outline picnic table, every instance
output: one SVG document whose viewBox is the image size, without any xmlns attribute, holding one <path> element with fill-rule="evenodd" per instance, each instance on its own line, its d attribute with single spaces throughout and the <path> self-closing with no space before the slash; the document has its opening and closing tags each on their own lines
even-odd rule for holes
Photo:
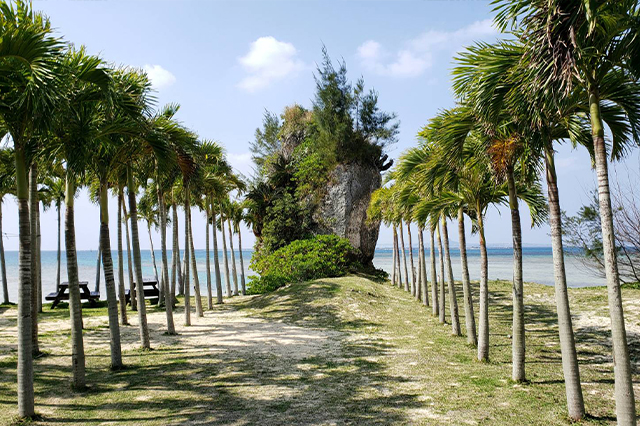
<svg viewBox="0 0 640 426">
<path fill-rule="evenodd" d="M 58 291 L 50 293 L 44 298 L 49 301 L 53 301 L 50 309 L 54 309 L 61 301 L 65 300 L 69 300 L 69 282 L 62 282 L 58 287 Z M 85 300 L 89 301 L 92 306 L 96 306 L 96 302 L 100 297 L 100 292 L 93 292 L 89 290 L 88 284 L 87 280 L 79 282 L 81 300 Z"/>
<path fill-rule="evenodd" d="M 158 283 L 157 279 L 153 278 L 143 278 L 144 299 L 150 299 L 152 304 L 158 303 L 159 295 Z M 126 289 L 125 296 L 126 304 L 131 304 L 130 289 Z M 136 297 L 141 293 L 138 290 L 138 286 L 136 282 Z"/>
</svg>

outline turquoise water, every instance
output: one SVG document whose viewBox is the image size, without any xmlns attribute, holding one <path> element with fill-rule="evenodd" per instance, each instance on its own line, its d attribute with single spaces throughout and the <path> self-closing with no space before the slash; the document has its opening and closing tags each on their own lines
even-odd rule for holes
<svg viewBox="0 0 640 426">
<path fill-rule="evenodd" d="M 554 284 L 551 248 L 543 247 L 539 248 L 523 248 L 524 280 L 549 285 Z M 570 287 L 577 287 L 605 285 L 604 279 L 594 275 L 592 271 L 586 269 L 576 257 L 569 255 L 566 259 L 567 282 Z M 512 250 L 508 248 L 489 248 L 489 279 L 512 279 Z M 42 251 L 42 273 L 43 295 L 55 291 L 56 271 L 56 251 Z M 95 282 L 96 251 L 78 251 L 79 276 L 81 281 L 88 281 L 92 290 Z M 17 301 L 18 252 L 6 252 L 7 274 L 11 301 Z M 392 266 L 392 249 L 381 248 L 375 251 L 374 266 L 390 273 Z M 471 247 L 468 252 L 470 276 L 474 280 L 479 279 L 480 269 L 480 258 L 479 249 Z M 206 292 L 205 250 L 196 250 L 196 259 L 201 289 Z M 141 250 L 144 277 L 154 277 L 150 250 Z M 460 279 L 460 267 L 459 251 L 454 249 L 451 253 L 453 270 L 456 279 Z M 253 250 L 243 250 L 245 273 L 247 278 L 254 273 L 249 270 L 249 263 Z M 63 251 L 62 262 L 61 280 L 66 281 L 66 272 L 65 255 Z M 224 266 L 222 252 L 219 253 L 220 259 L 223 289 L 225 285 Z M 125 285 L 128 289 L 127 261 L 125 253 L 124 263 L 125 275 Z M 117 280 L 117 253 L 113 252 L 114 270 Z M 239 254 L 236 249 L 236 260 L 239 280 L 240 269 Z M 161 265 L 160 252 L 156 250 L 156 261 L 159 269 Z M 104 297 L 104 277 L 101 276 L 101 293 Z M 417 269 L 417 249 L 414 253 L 415 268 Z M 408 249 L 407 251 L 407 261 L 410 268 Z M 429 255 L 427 250 L 427 263 Z M 213 262 L 211 267 L 213 275 Z"/>
</svg>

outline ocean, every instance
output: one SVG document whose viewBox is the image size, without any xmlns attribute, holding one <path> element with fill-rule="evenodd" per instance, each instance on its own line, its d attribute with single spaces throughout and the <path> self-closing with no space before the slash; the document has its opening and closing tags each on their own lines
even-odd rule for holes
<svg viewBox="0 0 640 426">
<path fill-rule="evenodd" d="M 554 285 L 552 254 L 550 247 L 524 247 L 523 252 L 523 263 L 524 281 L 550 285 Z M 575 255 L 566 255 L 567 283 L 569 287 L 601 286 L 606 284 L 605 279 L 595 275 L 591 270 L 587 269 Z M 512 279 L 512 250 L 508 248 L 489 248 L 489 279 Z M 55 291 L 56 273 L 56 251 L 42 251 L 42 282 L 44 295 Z M 88 281 L 90 289 L 94 288 L 97 251 L 78 251 L 79 276 L 81 281 Z M 18 259 L 18 251 L 6 251 L 7 275 L 11 301 L 17 301 Z M 392 248 L 378 248 L 373 261 L 375 266 L 390 273 L 392 266 Z M 478 280 L 480 276 L 480 254 L 478 248 L 468 248 L 468 255 L 471 280 Z M 202 294 L 206 294 L 206 270 L 204 250 L 196 250 L 196 260 Z M 150 250 L 142 250 L 143 277 L 154 277 Z M 458 249 L 451 249 L 453 271 L 456 279 L 460 279 L 461 266 Z M 253 250 L 243 250 L 245 274 L 249 283 L 249 276 L 255 274 L 248 268 Z M 62 252 L 62 260 L 61 281 L 66 281 L 66 273 L 65 252 Z M 224 261 L 220 251 L 220 259 L 223 287 L 225 282 Z M 160 274 L 161 260 L 160 251 L 156 251 L 156 262 Z M 128 278 L 126 252 L 125 253 L 125 285 L 128 289 Z M 101 297 L 105 298 L 104 277 L 101 273 Z M 113 252 L 114 270 L 117 279 L 117 252 Z M 239 254 L 236 249 L 236 258 L 239 280 Z M 415 269 L 417 266 L 417 248 L 414 252 Z M 409 254 L 407 249 L 407 261 L 410 269 Z M 429 254 L 427 249 L 427 262 L 429 262 Z M 168 257 L 171 259 L 171 250 Z M 211 267 L 213 275 L 213 263 Z"/>
</svg>

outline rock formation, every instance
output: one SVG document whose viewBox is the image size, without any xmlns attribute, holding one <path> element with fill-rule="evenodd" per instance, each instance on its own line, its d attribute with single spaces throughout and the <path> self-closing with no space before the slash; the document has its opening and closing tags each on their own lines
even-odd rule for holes
<svg viewBox="0 0 640 426">
<path fill-rule="evenodd" d="M 314 218 L 318 225 L 318 233 L 325 234 L 334 234 L 348 239 L 354 247 L 360 250 L 362 254 L 361 262 L 368 265 L 373 259 L 379 232 L 380 223 L 367 223 L 367 210 L 372 193 L 381 186 L 381 176 L 379 166 L 355 163 L 338 164 L 330 175 L 328 186 Z"/>
</svg>

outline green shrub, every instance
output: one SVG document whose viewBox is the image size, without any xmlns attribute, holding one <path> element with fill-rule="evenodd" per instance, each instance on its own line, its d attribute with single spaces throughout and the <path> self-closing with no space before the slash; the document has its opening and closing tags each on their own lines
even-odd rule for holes
<svg viewBox="0 0 640 426">
<path fill-rule="evenodd" d="M 270 254 L 252 259 L 251 269 L 258 273 L 259 277 L 251 277 L 250 294 L 259 294 L 274 290 L 287 284 L 320 278 L 341 276 L 362 268 L 358 261 L 359 252 L 351 246 L 348 240 L 334 235 L 319 235 L 312 238 L 294 241 L 288 245 L 277 250 Z"/>
</svg>

